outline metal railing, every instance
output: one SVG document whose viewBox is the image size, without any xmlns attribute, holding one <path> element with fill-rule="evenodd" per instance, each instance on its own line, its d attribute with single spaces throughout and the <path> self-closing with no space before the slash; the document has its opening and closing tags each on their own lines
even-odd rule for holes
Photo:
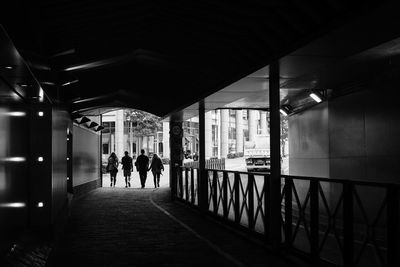
<svg viewBox="0 0 400 267">
<path fill-rule="evenodd" d="M 205 165 L 207 169 L 214 169 L 225 170 L 225 158 L 220 158 L 222 159 L 209 159 L 205 161 Z M 184 167 L 199 169 L 199 161 L 192 161 L 190 162 L 186 162 L 184 163 Z"/>
<path fill-rule="evenodd" d="M 285 251 L 303 256 L 315 265 L 323 262 L 338 266 L 398 266 L 400 255 L 400 221 L 399 217 L 400 185 L 394 184 L 295 176 L 281 175 L 281 216 L 282 234 L 282 247 Z M 271 204 L 269 200 L 270 178 L 269 173 L 252 173 L 222 170 L 206 169 L 204 175 L 207 180 L 207 188 L 202 188 L 206 183 L 201 181 L 201 173 L 199 169 L 181 167 L 179 171 L 176 192 L 177 198 L 192 206 L 201 208 L 201 203 L 206 203 L 203 209 L 220 219 L 268 242 L 269 224 L 273 218 L 269 218 L 269 208 Z M 203 198 L 203 202 L 201 194 L 206 194 Z"/>
</svg>

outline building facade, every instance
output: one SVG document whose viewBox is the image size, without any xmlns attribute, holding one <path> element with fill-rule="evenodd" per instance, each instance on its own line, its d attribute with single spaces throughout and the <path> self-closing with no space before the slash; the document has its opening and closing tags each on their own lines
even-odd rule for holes
<svg viewBox="0 0 400 267">
<path fill-rule="evenodd" d="M 245 141 L 253 141 L 256 135 L 269 135 L 269 130 L 268 113 L 265 111 L 253 110 L 246 110 L 221 109 L 206 112 L 205 117 L 205 148 L 206 158 L 226 158 L 230 154 L 238 153 L 240 155 L 244 150 Z M 135 124 L 127 119 L 123 109 L 102 114 L 102 124 L 104 128 L 102 132 L 102 149 L 103 159 L 107 158 L 111 152 L 115 152 L 121 158 L 125 150 L 134 156 L 139 155 L 141 148 L 145 150 L 147 154 L 157 153 L 160 157 L 169 158 L 169 122 L 162 122 L 162 129 L 151 135 L 138 136 L 133 134 Z M 191 157 L 196 154 L 199 155 L 199 127 L 198 116 L 183 122 L 183 129 L 184 133 L 182 142 L 184 151 L 186 157 Z"/>
</svg>

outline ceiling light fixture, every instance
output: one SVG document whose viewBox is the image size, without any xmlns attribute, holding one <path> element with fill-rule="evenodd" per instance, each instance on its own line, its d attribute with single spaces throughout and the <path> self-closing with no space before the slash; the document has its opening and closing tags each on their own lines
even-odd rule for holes
<svg viewBox="0 0 400 267">
<path fill-rule="evenodd" d="M 293 109 L 290 105 L 286 104 L 284 106 L 283 104 L 280 108 L 280 113 L 285 116 L 288 116 L 293 110 Z"/>
<path fill-rule="evenodd" d="M 62 84 L 61 85 L 61 86 L 65 86 L 79 82 L 79 80 L 77 79 L 75 80 L 71 80 L 73 81 L 66 82 Z"/>
<path fill-rule="evenodd" d="M 49 85 L 53 86 L 56 85 L 54 82 L 46 81 L 41 81 L 40 84 Z"/>
<path fill-rule="evenodd" d="M 24 88 L 29 87 L 29 84 L 25 83 L 18 83 L 19 86 Z"/>
<path fill-rule="evenodd" d="M 320 93 L 314 90 L 313 89 L 309 95 L 314 101 L 318 103 L 322 102 L 323 97 L 322 96 Z"/>
</svg>

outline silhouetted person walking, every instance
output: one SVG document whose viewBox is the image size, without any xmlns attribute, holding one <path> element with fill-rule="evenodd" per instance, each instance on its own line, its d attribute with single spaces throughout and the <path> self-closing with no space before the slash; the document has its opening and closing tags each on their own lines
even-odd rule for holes
<svg viewBox="0 0 400 267">
<path fill-rule="evenodd" d="M 164 171 L 164 167 L 161 160 L 157 155 L 158 154 L 154 154 L 150 165 L 149 170 L 151 169 L 154 179 L 154 188 L 159 187 L 160 177 L 162 171 Z"/>
<path fill-rule="evenodd" d="M 138 156 L 136 160 L 135 165 L 140 176 L 141 186 L 143 188 L 145 187 L 145 183 L 147 178 L 147 173 L 149 165 L 149 158 L 145 155 L 144 154 L 145 152 L 143 148 L 141 151 L 141 155 Z"/>
<path fill-rule="evenodd" d="M 125 156 L 121 158 L 123 159 L 121 160 L 122 164 L 123 174 L 124 174 L 126 186 L 125 185 L 126 189 L 128 186 L 131 187 L 130 183 L 131 173 L 133 170 L 133 166 L 132 159 L 129 155 L 128 151 L 126 151 L 124 152 Z"/>
<path fill-rule="evenodd" d="M 118 159 L 115 153 L 113 152 L 109 155 L 107 167 L 106 169 L 110 174 L 110 181 L 111 179 L 110 187 L 114 186 L 115 187 L 116 180 L 116 176 L 118 171 L 118 166 L 119 164 Z"/>
</svg>

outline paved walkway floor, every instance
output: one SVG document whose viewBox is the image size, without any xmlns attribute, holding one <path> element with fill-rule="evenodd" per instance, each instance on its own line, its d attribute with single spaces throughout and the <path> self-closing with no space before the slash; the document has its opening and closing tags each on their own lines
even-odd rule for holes
<svg viewBox="0 0 400 267">
<path fill-rule="evenodd" d="M 56 247 L 50 261 L 50 266 L 295 266 L 290 263 L 271 255 L 266 249 L 234 233 L 211 219 L 205 218 L 199 213 L 179 203 L 170 202 L 169 188 L 163 187 L 156 189 L 100 188 L 73 202 L 70 218 L 67 225 L 65 234 Z"/>
</svg>

